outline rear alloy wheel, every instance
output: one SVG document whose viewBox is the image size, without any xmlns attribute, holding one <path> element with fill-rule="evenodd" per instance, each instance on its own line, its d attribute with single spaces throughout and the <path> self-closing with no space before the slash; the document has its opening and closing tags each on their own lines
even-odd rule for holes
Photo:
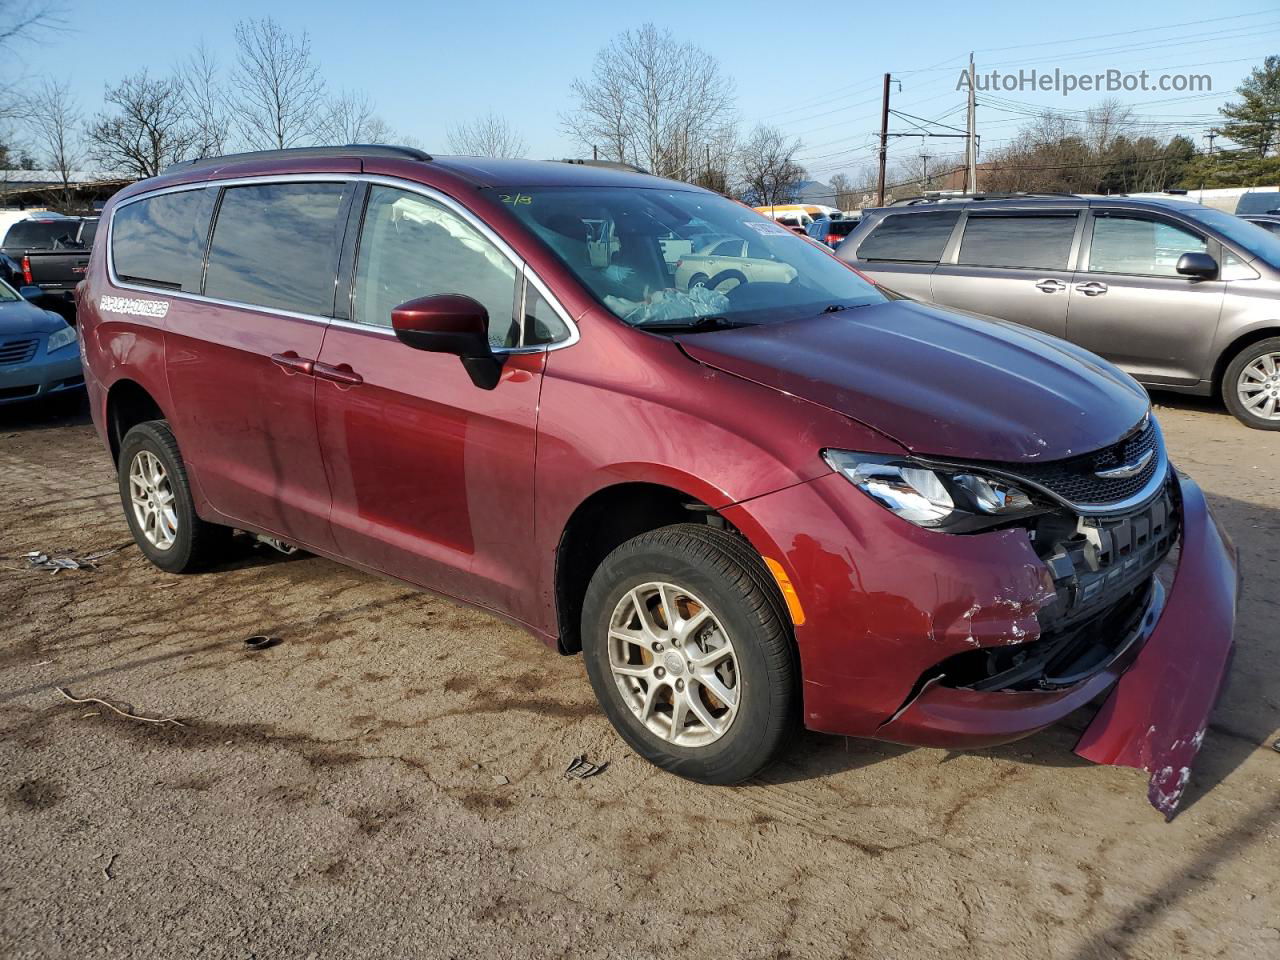
<svg viewBox="0 0 1280 960">
<path fill-rule="evenodd" d="M 130 463 L 128 481 L 130 502 L 136 522 L 144 538 L 155 550 L 164 551 L 171 549 L 176 541 L 178 526 L 175 504 L 176 498 L 164 465 L 154 453 L 144 449 L 137 452 Z"/>
<path fill-rule="evenodd" d="M 229 528 L 209 523 L 197 517 L 184 465 L 176 440 L 164 420 L 140 423 L 128 431 L 121 442 L 118 466 L 120 496 L 128 524 L 138 546 L 153 564 L 167 572 L 182 573 L 197 569 L 224 557 L 233 531 Z"/>
<path fill-rule="evenodd" d="M 1233 414 L 1246 425 L 1259 429 L 1280 430 L 1280 338 L 1272 338 L 1252 345 L 1241 351 L 1228 367 L 1223 380 L 1223 399 Z"/>
<path fill-rule="evenodd" d="M 798 725 L 799 710 L 798 669 L 786 606 L 761 559 L 741 536 L 703 524 L 678 524 L 645 533 L 619 546 L 604 560 L 590 582 L 584 602 L 582 628 L 584 658 L 593 689 L 611 723 L 638 754 L 662 768 L 701 783 L 734 784 L 755 775 L 779 755 Z"/>
</svg>

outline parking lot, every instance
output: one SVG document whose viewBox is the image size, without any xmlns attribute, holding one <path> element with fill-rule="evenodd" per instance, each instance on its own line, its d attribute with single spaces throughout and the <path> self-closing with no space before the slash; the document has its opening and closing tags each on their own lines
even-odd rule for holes
<svg viewBox="0 0 1280 960">
<path fill-rule="evenodd" d="M 806 734 L 787 761 L 743 788 L 711 788 L 680 781 L 631 756 L 597 710 L 579 659 L 562 657 L 499 620 L 311 556 L 284 557 L 261 547 L 208 574 L 176 578 L 157 571 L 130 545 L 85 571 L 26 570 L 27 550 L 86 555 L 129 542 L 110 465 L 80 405 L 0 413 L 0 907 L 4 956 L 263 956 L 904 957 L 1260 957 L 1280 955 L 1280 756 L 1271 746 L 1280 725 L 1280 464 L 1274 436 L 1247 429 L 1212 403 L 1162 399 L 1159 412 L 1174 460 L 1200 483 L 1240 552 L 1244 586 L 1231 684 L 1215 714 L 1182 813 L 1169 825 L 1145 803 L 1145 778 L 1134 770 L 1087 765 L 1069 751 L 1087 715 L 1010 746 L 963 755 Z M 97 705 L 67 703 L 56 689 L 128 702 L 149 718 L 177 717 L 184 726 L 126 720 Z M 587 781 L 564 780 L 564 767 L 579 753 L 609 766 Z M 266 632 L 280 644 L 251 652 L 243 639 Z"/>
</svg>

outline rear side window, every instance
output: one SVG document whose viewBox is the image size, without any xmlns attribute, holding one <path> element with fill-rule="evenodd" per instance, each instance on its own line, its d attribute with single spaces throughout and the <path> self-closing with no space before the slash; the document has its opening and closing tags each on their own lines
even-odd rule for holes
<svg viewBox="0 0 1280 960">
<path fill-rule="evenodd" d="M 1066 270 L 1078 217 L 1072 214 L 1053 216 L 970 216 L 965 226 L 957 263 L 980 266 Z"/>
<path fill-rule="evenodd" d="M 204 293 L 210 297 L 301 313 L 325 316 L 332 314 L 341 232 L 346 222 L 339 219 L 348 186 L 341 183 L 270 183 L 226 188 L 219 210 L 211 244 Z"/>
<path fill-rule="evenodd" d="M 198 189 L 154 196 L 120 206 L 115 212 L 110 236 L 113 267 L 118 278 L 125 282 L 199 293 L 202 264 L 216 189 Z"/>
<path fill-rule="evenodd" d="M 893 260 L 913 262 L 936 263 L 940 259 L 959 216 L 959 211 L 888 215 L 860 244 L 856 255 L 863 260 Z"/>
<path fill-rule="evenodd" d="M 95 220 L 84 221 L 80 236 L 80 242 L 86 249 L 91 248 L 95 239 L 99 221 Z"/>
<path fill-rule="evenodd" d="M 79 221 L 71 218 L 43 221 L 29 220 L 15 222 L 7 232 L 3 243 L 4 247 L 19 248 L 35 251 L 56 249 L 60 248 L 79 249 L 76 237 L 79 227 Z"/>
</svg>

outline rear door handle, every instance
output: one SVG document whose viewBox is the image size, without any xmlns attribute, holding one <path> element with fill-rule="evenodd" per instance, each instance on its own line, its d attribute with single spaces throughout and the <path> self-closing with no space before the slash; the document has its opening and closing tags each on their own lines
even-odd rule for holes
<svg viewBox="0 0 1280 960">
<path fill-rule="evenodd" d="M 1066 289 L 1067 284 L 1060 280 L 1050 278 L 1046 278 L 1035 283 L 1036 287 L 1043 292 L 1048 293 L 1054 293 Z"/>
<path fill-rule="evenodd" d="M 335 366 L 316 361 L 313 368 L 314 376 L 319 379 L 327 380 L 343 386 L 357 386 L 363 384 L 363 377 L 346 364 Z"/>
<path fill-rule="evenodd" d="M 273 354 L 270 358 L 272 362 L 278 365 L 289 375 L 300 373 L 308 376 L 313 375 L 314 361 L 310 359 L 300 357 L 293 350 L 280 354 Z"/>
<path fill-rule="evenodd" d="M 1078 284 L 1074 288 L 1085 295 L 1090 297 L 1105 294 L 1108 288 L 1106 284 L 1094 281 Z"/>
</svg>

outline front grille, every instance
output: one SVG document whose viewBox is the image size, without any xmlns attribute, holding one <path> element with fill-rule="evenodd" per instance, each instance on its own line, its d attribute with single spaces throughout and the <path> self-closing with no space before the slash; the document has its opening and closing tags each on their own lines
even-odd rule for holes
<svg viewBox="0 0 1280 960">
<path fill-rule="evenodd" d="M 1116 517 L 1078 519 L 1076 529 L 1066 536 L 1048 526 L 1044 531 L 1045 547 L 1041 554 L 1054 580 L 1058 600 L 1038 613 L 1042 629 L 1049 630 L 1094 614 L 1117 596 L 1150 577 L 1176 543 L 1180 525 L 1180 514 L 1172 480 L 1158 496 L 1141 508 Z"/>
<path fill-rule="evenodd" d="M 1141 426 L 1116 444 L 1086 455 L 1044 464 L 1020 464 L 1015 468 L 1017 474 L 1073 504 L 1102 505 L 1121 502 L 1140 492 L 1151 480 L 1161 461 L 1157 429 L 1151 418 L 1147 416 Z M 1108 479 L 1096 476 L 1097 472 L 1134 462 L 1148 451 L 1152 454 L 1143 469 L 1133 477 Z"/>
<path fill-rule="evenodd" d="M 0 343 L 0 364 L 16 364 L 28 362 L 34 357 L 39 341 L 35 339 L 22 339 L 20 340 L 11 340 Z"/>
</svg>

